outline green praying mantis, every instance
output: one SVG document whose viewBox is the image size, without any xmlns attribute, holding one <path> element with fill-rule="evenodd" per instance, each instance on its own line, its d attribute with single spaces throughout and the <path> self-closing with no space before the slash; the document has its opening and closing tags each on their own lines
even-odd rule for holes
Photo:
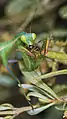
<svg viewBox="0 0 67 119">
<path fill-rule="evenodd" d="M 0 56 L 2 60 L 3 64 L 15 80 L 16 78 L 13 73 L 8 66 L 8 60 L 11 53 L 15 50 L 20 51 L 22 54 L 21 59 L 23 59 L 25 65 L 28 71 L 34 70 L 37 66 L 38 68 L 39 63 L 42 58 L 40 56 L 39 58 L 36 62 L 35 59 L 35 57 L 33 60 L 33 57 L 29 57 L 26 53 L 26 52 L 30 54 L 31 54 L 33 53 L 29 52 L 30 51 L 26 49 L 26 47 L 29 48 L 29 46 L 33 46 L 35 44 L 36 34 L 35 33 L 31 33 L 21 32 L 19 33 L 12 39 L 8 41 L 1 43 L 0 44 Z M 50 43 L 46 42 L 46 50 L 47 52 L 48 44 Z M 30 61 L 29 62 L 29 63 L 26 62 Z M 47 41 L 49 41 L 48 39 Z M 36 66 L 35 64 L 36 63 Z M 27 65 L 28 64 L 30 65 Z"/>
</svg>

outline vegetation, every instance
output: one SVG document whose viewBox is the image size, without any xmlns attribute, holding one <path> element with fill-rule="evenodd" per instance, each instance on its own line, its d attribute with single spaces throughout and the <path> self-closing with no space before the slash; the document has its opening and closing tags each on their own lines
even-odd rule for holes
<svg viewBox="0 0 67 119">
<path fill-rule="evenodd" d="M 8 1 L 6 0 L 6 4 L 4 6 L 4 14 L 5 15 L 1 16 L 0 24 L 2 35 L 1 33 L 0 39 L 1 43 L 0 44 L 0 56 L 2 61 L 0 64 L 1 67 L 0 72 L 0 118 L 7 119 L 19 118 L 23 118 L 27 118 L 27 116 L 26 113 L 24 117 L 23 116 L 23 112 L 25 112 L 30 116 L 28 118 L 33 118 L 35 118 L 31 115 L 35 115 L 37 116 L 34 117 L 43 119 L 43 118 L 48 119 L 58 119 L 67 118 L 67 79 L 66 81 L 67 75 L 67 22 L 66 24 L 67 18 L 67 2 L 64 0 L 59 1 L 55 1 L 35 0 L 34 1 L 26 0 L 14 0 Z M 30 31 L 31 28 L 31 33 Z"/>
</svg>

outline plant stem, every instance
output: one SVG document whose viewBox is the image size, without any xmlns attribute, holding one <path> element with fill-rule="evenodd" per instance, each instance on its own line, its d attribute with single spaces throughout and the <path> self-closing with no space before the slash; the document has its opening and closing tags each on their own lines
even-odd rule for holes
<svg viewBox="0 0 67 119">
<path fill-rule="evenodd" d="M 16 116 L 23 112 L 31 110 L 33 108 L 30 106 L 25 106 L 27 107 L 15 108 L 12 110 L 4 111 L 0 111 L 0 115 L 16 115 Z M 36 105 L 34 106 L 32 107 L 35 108 L 38 106 Z"/>
</svg>

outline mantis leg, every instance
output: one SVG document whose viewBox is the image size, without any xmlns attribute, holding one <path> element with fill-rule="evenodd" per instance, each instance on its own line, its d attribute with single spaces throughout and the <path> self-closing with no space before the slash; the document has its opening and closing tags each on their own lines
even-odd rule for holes
<svg viewBox="0 0 67 119">
<path fill-rule="evenodd" d="M 19 84 L 19 81 L 12 71 L 8 66 L 8 57 L 5 52 L 4 50 L 3 50 L 1 55 L 3 64 L 6 68 L 13 78 L 17 80 Z"/>
<path fill-rule="evenodd" d="M 8 58 L 5 52 L 3 50 L 1 56 L 2 57 L 2 61 L 4 65 L 13 78 L 17 80 L 17 77 L 13 74 L 12 70 L 8 67 Z"/>
</svg>

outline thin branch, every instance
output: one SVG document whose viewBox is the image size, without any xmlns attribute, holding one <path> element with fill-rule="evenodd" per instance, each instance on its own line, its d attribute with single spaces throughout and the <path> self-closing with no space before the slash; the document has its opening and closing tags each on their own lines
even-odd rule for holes
<svg viewBox="0 0 67 119">
<path fill-rule="evenodd" d="M 14 109 L 10 111 L 11 110 L 5 111 L 0 111 L 0 115 L 16 115 L 16 116 L 23 112 L 31 110 L 32 108 L 31 106 L 27 106 L 27 107 L 15 108 Z M 32 107 L 34 108 L 33 109 L 39 106 L 37 105 L 36 105 Z"/>
</svg>

